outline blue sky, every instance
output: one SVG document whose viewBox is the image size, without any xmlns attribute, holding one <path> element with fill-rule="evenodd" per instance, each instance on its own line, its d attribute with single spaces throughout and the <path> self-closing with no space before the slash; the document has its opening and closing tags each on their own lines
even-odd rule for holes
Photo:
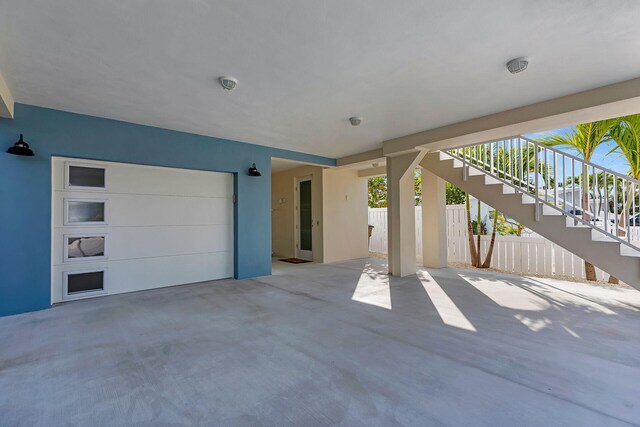
<svg viewBox="0 0 640 427">
<path fill-rule="evenodd" d="M 591 160 L 591 162 L 611 170 L 624 174 L 628 173 L 628 166 L 626 161 L 622 155 L 618 153 L 614 153 L 607 155 L 615 145 L 611 140 L 610 142 L 601 144 L 596 150 Z M 565 134 L 571 131 L 574 128 L 568 127 L 547 131 L 524 135 L 525 136 L 531 139 L 536 139 L 545 135 L 556 134 Z M 558 148 L 571 154 L 576 155 L 577 153 L 573 150 L 566 148 Z"/>
</svg>

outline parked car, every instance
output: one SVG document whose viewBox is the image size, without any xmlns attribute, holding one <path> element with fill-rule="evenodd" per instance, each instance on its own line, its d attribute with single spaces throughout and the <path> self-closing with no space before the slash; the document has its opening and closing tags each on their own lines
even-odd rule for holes
<svg viewBox="0 0 640 427">
<path fill-rule="evenodd" d="M 570 214 L 574 215 L 581 218 L 583 213 L 581 209 L 573 209 L 566 211 Z M 593 218 L 592 217 L 591 222 L 597 222 L 601 221 L 600 218 Z"/>
<path fill-rule="evenodd" d="M 629 226 L 640 226 L 640 214 L 637 214 L 629 218 L 628 222 Z M 615 221 L 615 215 L 613 214 L 609 214 L 612 216 L 611 221 L 613 224 Z M 620 215 L 618 215 L 618 221 L 620 221 Z"/>
</svg>

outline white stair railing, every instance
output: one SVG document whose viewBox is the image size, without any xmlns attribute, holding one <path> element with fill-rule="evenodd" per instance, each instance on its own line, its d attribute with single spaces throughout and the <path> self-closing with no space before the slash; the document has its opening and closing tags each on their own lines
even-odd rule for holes
<svg viewBox="0 0 640 427">
<path fill-rule="evenodd" d="M 539 142 L 521 136 L 451 149 L 445 151 L 463 163 L 464 179 L 467 179 L 468 167 L 478 170 L 523 194 L 523 201 L 527 198 L 536 205 L 536 220 L 539 220 L 542 207 L 547 206 L 570 219 L 569 223 L 591 227 L 602 235 L 635 249 L 640 249 L 640 204 L 638 199 L 640 191 L 640 181 L 582 159 Z"/>
</svg>

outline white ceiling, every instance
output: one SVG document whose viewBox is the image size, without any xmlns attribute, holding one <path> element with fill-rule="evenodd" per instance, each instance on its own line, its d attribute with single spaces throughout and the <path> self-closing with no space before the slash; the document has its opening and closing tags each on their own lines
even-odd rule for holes
<svg viewBox="0 0 640 427">
<path fill-rule="evenodd" d="M 335 157 L 339 157 L 376 148 L 384 140 L 640 76 L 640 1 L 634 0 L 465 0 L 405 0 L 393 3 L 387 0 L 252 0 L 148 0 L 126 1 L 84 0 L 0 0 L 0 69 L 18 102 Z M 531 58 L 527 72 L 513 76 L 503 66 L 508 59 L 525 54 Z M 223 91 L 215 80 L 226 73 L 237 77 L 241 84 L 232 92 Z M 349 125 L 348 116 L 361 115 L 365 120 L 357 129 Z"/>
</svg>

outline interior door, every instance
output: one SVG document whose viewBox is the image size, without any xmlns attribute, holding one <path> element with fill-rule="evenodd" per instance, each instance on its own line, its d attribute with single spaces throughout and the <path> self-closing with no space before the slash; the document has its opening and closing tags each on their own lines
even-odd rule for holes
<svg viewBox="0 0 640 427">
<path fill-rule="evenodd" d="M 296 246 L 297 252 L 296 256 L 302 259 L 309 260 L 313 260 L 312 239 L 312 228 L 313 224 L 312 213 L 312 178 L 309 176 L 298 179 L 297 188 L 297 210 L 298 214 L 297 221 L 297 242 Z"/>
</svg>

